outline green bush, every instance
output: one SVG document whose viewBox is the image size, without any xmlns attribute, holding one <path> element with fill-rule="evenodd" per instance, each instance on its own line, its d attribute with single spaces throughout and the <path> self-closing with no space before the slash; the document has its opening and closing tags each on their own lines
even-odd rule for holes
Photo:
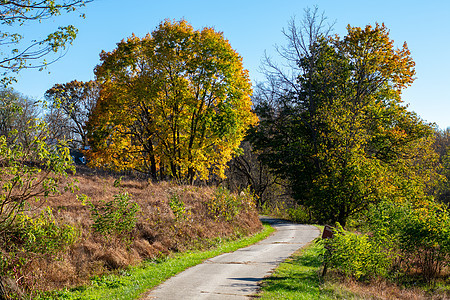
<svg viewBox="0 0 450 300">
<path fill-rule="evenodd" d="M 345 274 L 357 278 L 370 277 L 371 274 L 380 276 L 395 275 L 412 275 L 418 270 L 425 281 L 429 282 L 438 277 L 444 267 L 449 266 L 450 254 L 450 214 L 445 205 L 437 203 L 432 199 L 423 198 L 415 202 L 395 203 L 386 201 L 372 207 L 368 214 L 368 221 L 365 229 L 370 235 L 358 235 L 351 233 L 344 233 L 341 226 L 336 232 L 334 238 L 326 241 L 328 249 L 326 256 L 328 266 L 333 267 Z"/>
<path fill-rule="evenodd" d="M 432 201 L 425 201 L 411 208 L 401 228 L 401 233 L 399 237 L 399 248 L 403 255 L 405 265 L 410 266 L 412 261 L 414 266 L 420 270 L 423 277 L 426 281 L 430 281 L 439 275 L 443 267 L 449 264 L 450 252 L 450 216 L 448 211 L 444 205 L 436 203 Z"/>
<path fill-rule="evenodd" d="M 400 242 L 402 253 L 407 257 L 414 260 L 417 267 L 420 269 L 425 280 L 429 281 L 439 275 L 443 267 L 449 264 L 450 246 L 450 219 L 448 210 L 442 205 L 432 202 L 427 202 L 412 210 L 407 221 L 403 228 L 403 234 L 401 235 Z"/>
<path fill-rule="evenodd" d="M 353 277 L 357 279 L 366 279 L 377 276 L 385 276 L 387 273 L 392 263 L 391 257 L 383 250 L 381 245 L 371 241 L 367 235 L 361 235 L 344 231 L 338 223 L 337 228 L 334 233 L 334 237 L 330 239 L 325 240 L 325 244 L 327 249 L 325 256 L 325 261 L 328 267 L 336 269 L 345 275 Z"/>
<path fill-rule="evenodd" d="M 18 240 L 15 241 L 24 251 L 33 253 L 50 254 L 56 254 L 73 244 L 79 236 L 79 230 L 67 224 L 58 225 L 54 217 L 51 209 L 47 208 L 38 216 L 33 218 L 23 214 L 19 215 L 16 219 L 14 227 Z"/>
<path fill-rule="evenodd" d="M 103 234 L 110 235 L 115 234 L 121 237 L 124 237 L 130 234 L 135 227 L 140 209 L 139 204 L 132 202 L 128 193 L 125 192 L 120 194 L 115 195 L 113 200 L 107 202 L 103 200 L 102 205 L 96 206 L 91 202 L 89 202 L 91 214 L 94 223 L 92 227 L 95 231 Z"/>
<path fill-rule="evenodd" d="M 385 202 L 378 205 L 371 210 L 369 214 L 369 230 L 373 235 L 373 239 L 383 243 L 385 249 L 391 249 L 391 251 L 397 253 L 398 263 L 397 265 L 402 273 L 408 273 L 413 266 L 422 273 L 423 278 L 428 282 L 439 275 L 443 267 L 449 264 L 450 248 L 450 215 L 448 209 L 443 205 L 435 202 L 431 199 L 423 199 L 419 202 L 415 203 L 393 203 Z"/>
<path fill-rule="evenodd" d="M 216 190 L 215 196 L 207 201 L 207 206 L 210 213 L 212 215 L 217 219 L 221 219 L 227 221 L 231 221 L 236 216 L 244 209 L 250 208 L 250 205 L 254 205 L 254 200 L 252 195 L 247 191 L 249 190 L 244 191 L 239 195 L 232 194 L 228 189 L 219 186 Z"/>
</svg>

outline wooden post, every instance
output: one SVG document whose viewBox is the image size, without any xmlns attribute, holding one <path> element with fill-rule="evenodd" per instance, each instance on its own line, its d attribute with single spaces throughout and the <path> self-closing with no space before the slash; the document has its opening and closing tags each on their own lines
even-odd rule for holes
<svg viewBox="0 0 450 300">
<path fill-rule="evenodd" d="M 332 227 L 328 225 L 325 225 L 322 236 L 322 239 L 328 239 L 333 238 L 334 235 Z M 322 273 L 322 277 L 324 277 L 326 275 L 327 271 L 327 263 L 328 262 L 324 261 L 324 268 Z M 325 245 L 325 249 L 328 251 L 331 251 L 330 247 L 326 246 Z"/>
</svg>

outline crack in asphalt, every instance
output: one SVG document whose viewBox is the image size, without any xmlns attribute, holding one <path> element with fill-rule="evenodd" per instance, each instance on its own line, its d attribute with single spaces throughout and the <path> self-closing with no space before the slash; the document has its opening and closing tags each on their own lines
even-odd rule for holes
<svg viewBox="0 0 450 300">
<path fill-rule="evenodd" d="M 274 244 L 272 245 L 281 244 L 296 245 L 302 246 L 306 244 L 302 243 L 298 243 L 290 242 L 271 242 L 269 243 L 259 243 L 262 245 L 269 245 Z"/>
<path fill-rule="evenodd" d="M 259 262 L 253 261 L 237 262 L 233 261 L 225 262 L 221 262 L 207 261 L 204 263 L 208 264 L 227 265 L 272 265 L 275 263 L 273 262 Z"/>
<path fill-rule="evenodd" d="M 205 294 L 222 295 L 236 296 L 243 297 L 241 296 L 250 297 L 253 295 L 246 295 L 234 293 L 230 293 L 216 292 L 200 291 L 200 293 Z"/>
<path fill-rule="evenodd" d="M 244 294 L 228 293 L 212 292 L 204 291 L 200 291 L 201 294 L 215 295 L 218 296 L 234 296 L 238 298 L 240 298 L 244 297 L 252 299 L 255 298 L 259 298 L 259 295 L 250 294 L 246 295 Z"/>
</svg>

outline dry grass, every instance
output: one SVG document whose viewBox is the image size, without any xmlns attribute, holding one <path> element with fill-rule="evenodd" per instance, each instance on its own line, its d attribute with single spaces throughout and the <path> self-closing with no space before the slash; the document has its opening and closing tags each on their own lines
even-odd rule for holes
<svg viewBox="0 0 450 300">
<path fill-rule="evenodd" d="M 352 293 L 357 295 L 363 299 L 378 299 L 389 300 L 393 299 L 404 300 L 440 300 L 449 299 L 450 296 L 444 292 L 426 292 L 422 289 L 418 288 L 403 288 L 395 284 L 384 281 L 379 281 L 367 283 L 360 282 L 348 279 L 341 279 L 341 284 L 344 288 Z"/>
<path fill-rule="evenodd" d="M 106 237 L 93 231 L 91 227 L 93 223 L 89 208 L 76 199 L 74 194 L 68 193 L 49 199 L 46 204 L 51 207 L 57 220 L 80 229 L 80 238 L 67 252 L 63 253 L 55 260 L 48 258 L 37 259 L 27 267 L 28 278 L 21 278 L 21 284 L 32 290 L 50 290 L 79 285 L 87 282 L 90 277 L 138 263 L 143 260 L 155 258 L 162 255 L 194 248 L 208 248 L 211 244 L 211 239 L 233 237 L 240 234 L 248 234 L 260 231 L 262 227 L 255 208 L 243 210 L 231 221 L 219 221 L 209 213 L 206 202 L 214 196 L 215 189 L 211 187 L 181 186 L 167 182 L 155 183 L 137 179 L 122 179 L 119 187 L 113 187 L 117 177 L 85 171 L 84 173 L 72 176 L 78 180 L 79 193 L 87 195 L 95 205 L 113 199 L 114 195 L 125 191 L 131 194 L 131 199 L 139 205 L 141 209 L 138 221 L 130 242 L 126 242 L 116 237 Z M 175 192 L 183 202 L 186 209 L 186 218 L 177 220 L 168 204 L 170 196 Z"/>
<path fill-rule="evenodd" d="M 404 287 L 393 282 L 390 282 L 384 279 L 373 280 L 365 282 L 342 276 L 342 275 L 332 270 L 329 270 L 325 278 L 326 284 L 333 287 L 337 290 L 343 290 L 358 296 L 355 298 L 359 299 L 400 300 L 445 300 L 450 299 L 450 292 L 443 290 L 436 285 L 436 288 L 432 289 L 428 288 L 424 290 L 424 286 L 408 287 Z"/>
</svg>

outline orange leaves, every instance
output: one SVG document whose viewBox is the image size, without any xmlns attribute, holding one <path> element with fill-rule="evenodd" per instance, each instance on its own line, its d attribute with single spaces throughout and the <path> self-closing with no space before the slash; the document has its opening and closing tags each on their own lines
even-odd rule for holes
<svg viewBox="0 0 450 300">
<path fill-rule="evenodd" d="M 414 68 L 415 64 L 410 56 L 410 52 L 405 41 L 401 48 L 394 49 L 394 41 L 389 38 L 389 31 L 384 24 L 380 25 L 377 23 L 375 27 L 368 25 L 363 29 L 359 27 L 347 26 L 348 34 L 341 42 L 337 37 L 336 42 L 341 49 L 345 52 L 350 60 L 358 69 L 360 78 L 369 78 L 377 80 L 380 85 L 384 83 L 388 84 L 397 91 L 398 95 L 400 95 L 401 90 L 412 84 L 414 80 L 415 70 Z"/>
</svg>

